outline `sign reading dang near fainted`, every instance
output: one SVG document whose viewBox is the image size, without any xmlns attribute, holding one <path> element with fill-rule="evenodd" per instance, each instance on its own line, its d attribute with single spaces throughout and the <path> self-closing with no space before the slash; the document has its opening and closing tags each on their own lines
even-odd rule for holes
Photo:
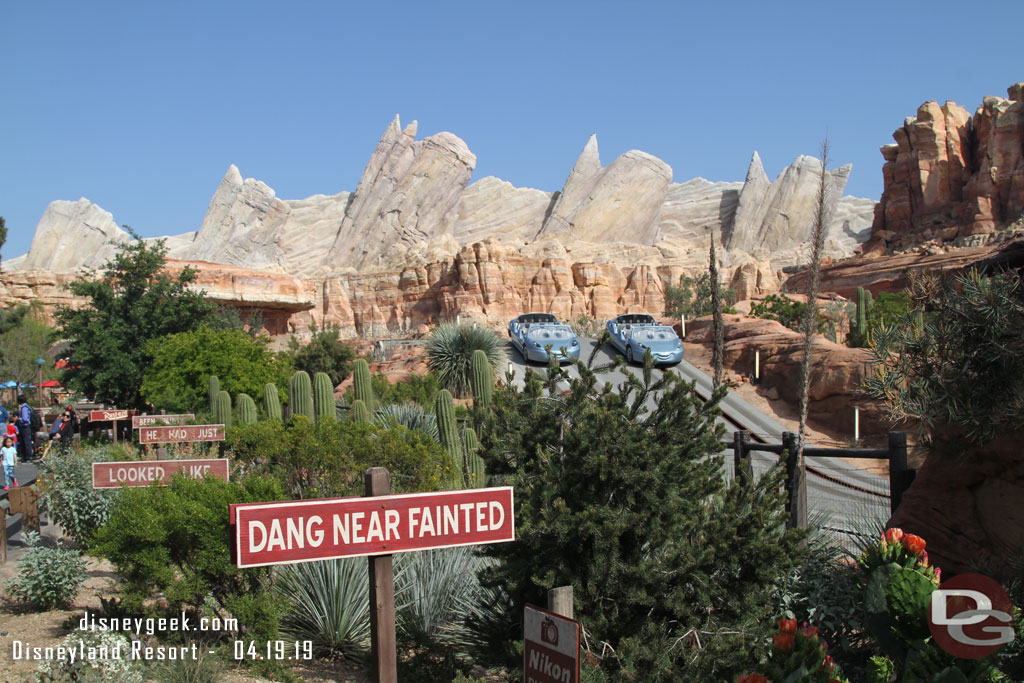
<svg viewBox="0 0 1024 683">
<path fill-rule="evenodd" d="M 168 485 L 169 479 L 179 472 L 190 478 L 202 478 L 208 474 L 225 481 L 229 480 L 229 461 L 225 459 L 195 459 L 189 460 L 97 462 L 92 464 L 93 488 L 115 488 L 125 485 L 132 487 L 148 486 L 154 483 L 163 486 Z"/>
<path fill-rule="evenodd" d="M 345 557 L 379 555 L 456 546 L 514 541 L 513 493 L 511 486 L 465 490 L 331 499 L 230 505 L 230 522 L 234 527 L 236 564 L 239 568 L 304 562 Z"/>
<path fill-rule="evenodd" d="M 524 663 L 523 667 L 525 683 L 578 683 L 580 679 L 579 651 L 580 647 L 580 623 L 571 619 L 527 604 L 524 611 Z"/>
<path fill-rule="evenodd" d="M 186 426 L 139 427 L 139 444 L 166 443 L 198 442 L 205 441 L 223 441 L 225 437 L 225 425 L 190 425 Z"/>
</svg>

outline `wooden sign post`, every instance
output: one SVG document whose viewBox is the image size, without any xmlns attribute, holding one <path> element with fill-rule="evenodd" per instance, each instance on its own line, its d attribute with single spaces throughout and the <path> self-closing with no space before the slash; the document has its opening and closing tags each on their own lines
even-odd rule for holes
<svg viewBox="0 0 1024 683">
<path fill-rule="evenodd" d="M 235 504 L 229 505 L 229 520 L 234 536 L 233 558 L 238 568 L 288 564 L 346 557 L 369 556 L 371 640 L 378 683 L 396 683 L 397 673 L 392 553 L 514 541 L 513 491 L 510 487 L 390 495 L 390 479 L 386 468 L 372 468 L 366 472 L 366 496 L 315 500 Z"/>
<path fill-rule="evenodd" d="M 195 414 L 189 413 L 187 414 L 163 415 L 137 415 L 132 417 L 132 428 L 137 429 L 161 423 L 165 425 L 182 425 L 195 418 Z"/>
<path fill-rule="evenodd" d="M 24 528 L 38 532 L 40 531 L 40 523 L 37 503 L 39 496 L 38 490 L 33 486 L 19 487 L 11 489 L 9 493 L 10 509 L 11 514 L 22 514 L 22 524 Z"/>
<path fill-rule="evenodd" d="M 171 477 L 179 472 L 190 478 L 202 478 L 208 474 L 225 481 L 229 480 L 229 459 L 194 459 L 190 460 L 96 462 L 92 464 L 93 489 L 110 488 L 118 488 L 123 485 L 131 487 L 144 487 L 155 483 L 160 486 L 167 486 Z"/>
<path fill-rule="evenodd" d="M 164 426 L 139 428 L 139 444 L 145 444 L 200 442 L 225 441 L 225 424 L 212 425 Z"/>
<path fill-rule="evenodd" d="M 118 439 L 117 430 L 118 432 L 118 421 L 131 418 L 135 414 L 135 410 L 97 410 L 89 412 L 89 417 L 90 423 L 110 421 L 113 423 L 113 441 L 116 443 Z"/>
</svg>

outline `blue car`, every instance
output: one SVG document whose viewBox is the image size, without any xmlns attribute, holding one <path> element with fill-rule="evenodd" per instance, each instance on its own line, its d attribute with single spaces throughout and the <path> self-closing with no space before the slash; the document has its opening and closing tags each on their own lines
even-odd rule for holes
<svg viewBox="0 0 1024 683">
<path fill-rule="evenodd" d="M 645 314 L 623 314 L 607 322 L 606 327 L 610 334 L 612 345 L 626 356 L 628 363 L 642 362 L 645 351 L 650 348 L 655 364 L 675 364 L 682 361 L 684 352 L 682 341 L 671 327 L 658 324 L 652 316 Z"/>
<path fill-rule="evenodd" d="M 561 362 L 568 362 L 579 358 L 580 344 L 574 331 L 567 325 L 560 323 L 554 315 L 546 313 L 530 313 L 518 316 L 509 323 L 509 335 L 513 343 L 527 361 L 547 363 L 549 358 L 547 348 L 550 344 L 552 354 Z"/>
</svg>

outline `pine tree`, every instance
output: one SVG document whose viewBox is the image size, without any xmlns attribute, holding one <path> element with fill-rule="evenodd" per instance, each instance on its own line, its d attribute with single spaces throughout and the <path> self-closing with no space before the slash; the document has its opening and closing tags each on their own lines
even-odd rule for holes
<svg viewBox="0 0 1024 683">
<path fill-rule="evenodd" d="M 712 311 L 713 317 L 713 384 L 716 388 L 721 384 L 723 371 L 724 355 L 724 338 L 722 301 L 714 240 L 714 236 L 712 233 L 710 242 L 709 269 L 711 284 Z"/>
</svg>

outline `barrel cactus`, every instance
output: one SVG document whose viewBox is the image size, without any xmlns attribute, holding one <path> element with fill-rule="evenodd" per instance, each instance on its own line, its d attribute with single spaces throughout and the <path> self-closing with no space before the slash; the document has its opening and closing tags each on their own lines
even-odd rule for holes
<svg viewBox="0 0 1024 683">
<path fill-rule="evenodd" d="M 209 409 L 212 414 L 215 409 L 215 404 L 217 396 L 220 390 L 219 378 L 215 375 L 211 375 L 209 378 L 209 384 L 208 388 L 209 396 Z"/>
<path fill-rule="evenodd" d="M 349 418 L 352 423 L 363 423 L 368 422 L 370 418 L 368 409 L 363 401 L 357 399 L 351 404 L 349 412 Z"/>
<path fill-rule="evenodd" d="M 314 386 L 313 399 L 316 418 L 318 423 L 336 422 L 336 411 L 334 395 L 334 388 L 329 375 L 322 372 L 317 372 L 314 377 Z"/>
<path fill-rule="evenodd" d="M 374 403 L 369 365 L 365 359 L 360 358 L 355 361 L 353 369 L 353 380 L 354 396 L 355 400 L 361 400 L 366 406 L 369 411 L 375 408 Z"/>
<path fill-rule="evenodd" d="M 232 426 L 232 410 L 230 394 L 227 391 L 219 390 L 214 402 L 214 408 L 213 412 L 216 423 L 228 426 Z"/>
<path fill-rule="evenodd" d="M 294 373 L 289 382 L 289 399 L 292 416 L 304 415 L 312 421 L 315 420 L 315 415 L 313 405 L 311 381 L 307 372 L 301 370 Z"/>
<path fill-rule="evenodd" d="M 280 421 L 282 420 L 282 410 L 277 387 L 274 383 L 268 383 L 264 385 L 263 394 L 264 409 L 267 414 L 268 418 Z"/>
<path fill-rule="evenodd" d="M 471 383 L 474 402 L 474 407 L 485 410 L 490 406 L 494 381 L 494 370 L 488 359 L 487 354 L 482 350 L 478 349 L 473 351 L 471 362 Z"/>
<path fill-rule="evenodd" d="M 247 394 L 241 392 L 236 399 L 236 407 L 239 423 L 244 425 L 253 424 L 257 421 L 257 412 L 254 400 Z"/>
</svg>

